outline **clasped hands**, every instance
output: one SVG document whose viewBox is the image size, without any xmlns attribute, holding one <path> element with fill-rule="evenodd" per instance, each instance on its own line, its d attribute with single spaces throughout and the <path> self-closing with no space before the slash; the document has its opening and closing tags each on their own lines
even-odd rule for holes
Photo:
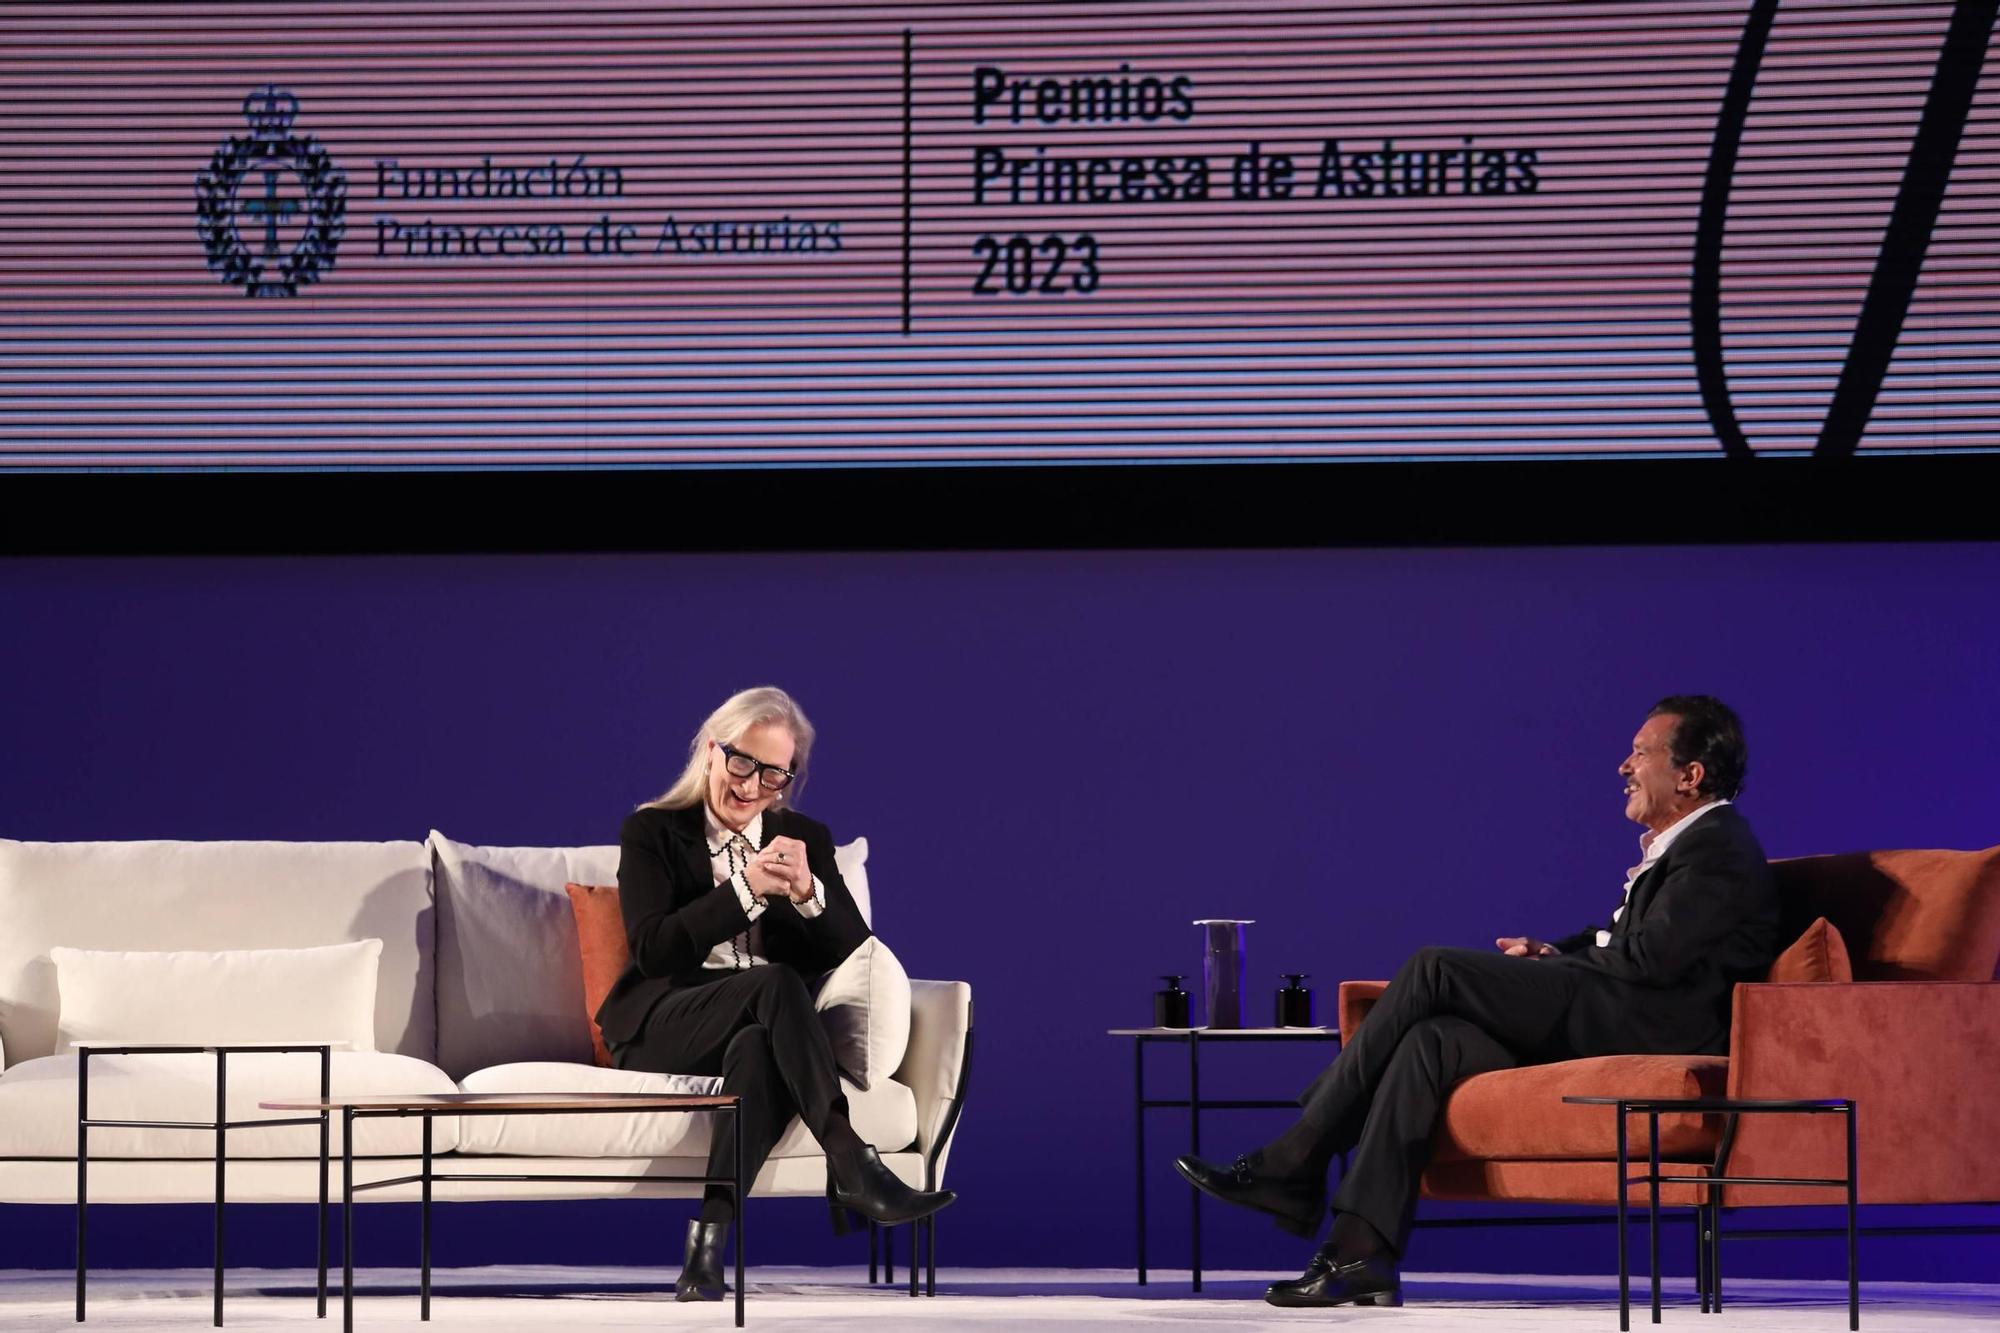
<svg viewBox="0 0 2000 1333">
<path fill-rule="evenodd" d="M 774 838 L 745 866 L 745 879 L 753 895 L 768 898 L 784 897 L 795 903 L 805 903 L 813 897 L 813 876 L 808 864 L 806 847 L 799 839 L 779 836 Z"/>
<path fill-rule="evenodd" d="M 1496 947 L 1508 956 L 1536 958 L 1555 956 L 1559 951 L 1547 943 L 1528 937 L 1498 937 L 1495 942 Z"/>
</svg>

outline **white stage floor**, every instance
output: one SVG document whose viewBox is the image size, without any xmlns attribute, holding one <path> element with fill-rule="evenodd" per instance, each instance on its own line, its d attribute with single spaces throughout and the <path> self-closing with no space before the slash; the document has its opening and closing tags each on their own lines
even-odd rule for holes
<svg viewBox="0 0 2000 1333">
<path fill-rule="evenodd" d="M 1260 1301 L 1263 1288 L 1277 1273 L 1206 1273 L 1202 1295 L 1190 1294 L 1185 1274 L 1158 1273 L 1149 1287 L 1136 1287 L 1128 1270 L 960 1269 L 942 1273 L 938 1297 L 910 1299 L 906 1288 L 868 1287 L 853 1270 L 767 1267 L 751 1272 L 746 1326 L 862 1330 L 888 1323 L 955 1333 L 1064 1328 L 1276 1330 L 1328 1322 L 1381 1324 L 1400 1333 L 1616 1330 L 1615 1283 L 1612 1279 L 1413 1274 L 1406 1276 L 1406 1306 L 1396 1310 L 1278 1311 Z M 361 1276 L 356 1328 L 475 1329 L 482 1333 L 602 1328 L 731 1328 L 731 1305 L 676 1305 L 670 1297 L 675 1270 L 511 1267 L 436 1271 L 432 1324 L 419 1324 L 415 1270 L 369 1270 Z M 1766 1333 L 1839 1333 L 1846 1328 L 1845 1284 L 1741 1279 L 1727 1285 L 1722 1317 L 1701 1316 L 1684 1278 L 1664 1293 L 1663 1320 L 1691 1331 L 1751 1329 Z M 209 1274 L 206 1270 L 126 1271 L 92 1276 L 88 1328 L 126 1330 L 210 1328 Z M 1863 1285 L 1863 1330 L 1938 1330 L 2000 1325 L 2000 1285 L 1879 1283 Z M 325 1324 L 315 1320 L 311 1270 L 231 1270 L 227 1291 L 227 1327 L 239 1331 L 338 1329 L 337 1292 Z M 73 1276 L 59 1271 L 0 1271 L 0 1329 L 74 1329 Z M 1651 1328 L 1643 1286 L 1635 1289 L 1634 1330 Z"/>
</svg>

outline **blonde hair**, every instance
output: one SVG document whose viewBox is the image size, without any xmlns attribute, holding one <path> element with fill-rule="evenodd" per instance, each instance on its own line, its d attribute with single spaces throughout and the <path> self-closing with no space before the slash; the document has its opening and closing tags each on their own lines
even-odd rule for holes
<svg viewBox="0 0 2000 1333">
<path fill-rule="evenodd" d="M 753 727 L 764 724 L 782 725 L 790 731 L 796 748 L 790 766 L 796 777 L 777 797 L 778 803 L 787 803 L 804 786 L 808 756 L 815 736 L 814 728 L 798 704 L 782 689 L 766 686 L 740 691 L 723 702 L 702 724 L 690 744 L 687 765 L 672 787 L 641 808 L 684 809 L 702 805 L 707 797 L 708 744 L 712 741 L 734 745 Z"/>
</svg>

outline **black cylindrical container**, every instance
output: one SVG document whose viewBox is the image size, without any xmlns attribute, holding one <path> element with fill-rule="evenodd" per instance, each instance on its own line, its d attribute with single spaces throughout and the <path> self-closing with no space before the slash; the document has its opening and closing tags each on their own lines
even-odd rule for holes
<svg viewBox="0 0 2000 1333">
<path fill-rule="evenodd" d="M 1178 986 L 1185 974 L 1160 974 L 1168 984 L 1167 988 L 1154 993 L 1154 1026 L 1164 1028 L 1177 1028 L 1184 1029 L 1190 1027 L 1189 994 Z"/>
<path fill-rule="evenodd" d="M 1276 1025 L 1280 1027 L 1314 1027 L 1313 1010 L 1313 991 L 1300 985 L 1308 974 L 1281 974 L 1289 984 L 1276 992 Z"/>
</svg>

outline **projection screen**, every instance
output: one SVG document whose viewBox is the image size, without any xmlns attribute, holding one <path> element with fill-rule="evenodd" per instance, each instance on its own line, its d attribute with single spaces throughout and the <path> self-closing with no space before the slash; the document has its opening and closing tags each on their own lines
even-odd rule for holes
<svg viewBox="0 0 2000 1333">
<path fill-rule="evenodd" d="M 688 4 L 534 0 L 8 4 L 0 19 L 0 466 L 17 469 L 490 468 L 1516 458 L 1991 450 L 2000 444 L 2000 121 L 1987 53 L 1994 3 L 1630 0 L 1613 3 L 1124 3 Z"/>
</svg>

